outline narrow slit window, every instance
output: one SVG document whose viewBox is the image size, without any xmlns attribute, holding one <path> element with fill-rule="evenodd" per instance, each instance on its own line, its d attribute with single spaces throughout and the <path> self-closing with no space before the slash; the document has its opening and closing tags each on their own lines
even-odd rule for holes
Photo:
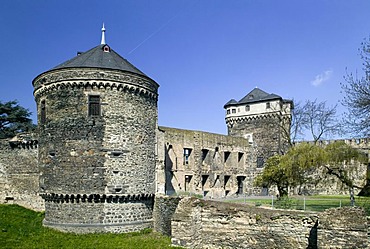
<svg viewBox="0 0 370 249">
<path fill-rule="evenodd" d="M 98 95 L 90 95 L 89 98 L 89 109 L 88 107 L 89 116 L 100 116 L 101 112 L 100 96 Z"/>
<path fill-rule="evenodd" d="M 40 120 L 41 124 L 45 124 L 46 120 L 46 101 L 44 100 L 41 101 L 40 110 Z"/>
</svg>

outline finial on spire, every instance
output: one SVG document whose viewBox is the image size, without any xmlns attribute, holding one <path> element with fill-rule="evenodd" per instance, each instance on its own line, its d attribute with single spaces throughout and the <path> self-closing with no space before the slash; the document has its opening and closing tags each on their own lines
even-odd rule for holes
<svg viewBox="0 0 370 249">
<path fill-rule="evenodd" d="M 106 44 L 105 39 L 105 29 L 104 22 L 101 30 L 102 32 L 101 43 L 102 45 Z"/>
</svg>

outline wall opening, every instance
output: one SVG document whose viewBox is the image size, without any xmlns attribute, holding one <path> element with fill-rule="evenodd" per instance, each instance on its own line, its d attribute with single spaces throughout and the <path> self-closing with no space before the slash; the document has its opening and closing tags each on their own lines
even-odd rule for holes
<svg viewBox="0 0 370 249">
<path fill-rule="evenodd" d="M 207 149 L 202 149 L 202 161 L 206 160 L 209 150 Z"/>
<path fill-rule="evenodd" d="M 238 187 L 237 194 L 240 195 L 244 193 L 244 181 L 246 177 L 244 176 L 237 176 L 237 183 Z"/>
<path fill-rule="evenodd" d="M 88 115 L 91 116 L 99 116 L 101 115 L 101 111 L 100 96 L 98 95 L 89 95 L 88 98 Z"/>
<path fill-rule="evenodd" d="M 40 106 L 40 120 L 41 124 L 45 124 L 46 122 L 46 101 L 44 100 L 42 100 Z"/>
<path fill-rule="evenodd" d="M 184 165 L 188 165 L 189 164 L 189 160 L 192 150 L 193 149 L 188 148 L 184 148 L 183 151 L 183 160 L 184 158 L 183 163 Z"/>
<path fill-rule="evenodd" d="M 224 154 L 224 163 L 226 163 L 229 158 L 231 154 L 231 152 L 227 151 L 225 151 Z"/>
<path fill-rule="evenodd" d="M 239 152 L 238 153 L 238 161 L 239 163 L 242 162 L 242 161 L 244 154 L 245 153 Z"/>
<path fill-rule="evenodd" d="M 228 185 L 228 183 L 231 177 L 230 175 L 225 175 L 224 178 L 224 189 L 226 189 Z"/>
<path fill-rule="evenodd" d="M 264 158 L 260 156 L 258 157 L 257 158 L 257 168 L 263 168 L 264 164 Z"/>
<path fill-rule="evenodd" d="M 185 175 L 185 191 L 191 191 L 191 181 L 193 176 L 191 175 Z"/>
</svg>

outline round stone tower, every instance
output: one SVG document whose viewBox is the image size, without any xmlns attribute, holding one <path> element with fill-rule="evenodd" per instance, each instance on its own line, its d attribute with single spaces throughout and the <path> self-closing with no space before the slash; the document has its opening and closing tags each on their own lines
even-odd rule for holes
<svg viewBox="0 0 370 249">
<path fill-rule="evenodd" d="M 45 214 L 44 225 L 61 230 L 80 233 L 95 232 L 127 232 L 140 230 L 152 226 L 152 210 L 155 188 L 155 133 L 157 125 L 157 92 L 159 85 L 110 48 L 105 42 L 104 26 L 101 44 L 39 75 L 33 80 L 34 94 L 38 109 L 39 143 L 40 191 L 45 203 Z"/>
</svg>

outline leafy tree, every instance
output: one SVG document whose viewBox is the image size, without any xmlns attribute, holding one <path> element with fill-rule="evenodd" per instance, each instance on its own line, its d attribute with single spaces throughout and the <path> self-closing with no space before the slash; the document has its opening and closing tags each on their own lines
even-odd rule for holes
<svg viewBox="0 0 370 249">
<path fill-rule="evenodd" d="M 286 154 L 282 155 L 277 155 L 268 159 L 264 171 L 255 179 L 255 185 L 266 187 L 276 186 L 278 189 L 280 198 L 288 195 L 289 187 L 302 187 L 302 185 L 309 183 L 317 183 L 319 179 L 315 179 L 312 173 L 322 167 L 326 169 L 324 173 L 335 176 L 353 192 L 353 187 L 362 188 L 354 185 L 353 180 L 350 178 L 349 169 L 352 168 L 345 165 L 354 160 L 361 162 L 365 162 L 367 159 L 361 152 L 342 142 L 338 141 L 324 147 L 316 144 L 302 143 L 290 148 Z"/>
<path fill-rule="evenodd" d="M 326 163 L 324 166 L 326 169 L 327 174 L 332 175 L 336 177 L 345 185 L 349 188 L 351 200 L 352 205 L 354 205 L 354 188 L 361 189 L 359 196 L 370 196 L 370 184 L 368 180 L 365 185 L 366 186 L 361 187 L 354 184 L 353 180 L 350 175 L 351 168 L 349 164 L 351 164 L 354 160 L 367 165 L 368 160 L 367 156 L 359 150 L 352 147 L 348 145 L 342 141 L 337 141 L 330 144 L 325 147 L 326 157 Z"/>
<path fill-rule="evenodd" d="M 358 76 L 356 71 L 356 74 L 346 72 L 348 73 L 344 77 L 345 82 L 341 84 L 342 89 L 345 95 L 344 99 L 342 100 L 342 104 L 347 107 L 348 111 L 345 115 L 345 119 L 344 120 L 348 131 L 357 136 L 361 136 L 368 137 L 370 134 L 370 37 L 363 41 L 359 50 L 360 56 L 362 60 L 363 64 L 363 68 L 364 76 Z"/>
<path fill-rule="evenodd" d="M 282 157 L 281 155 L 276 155 L 269 158 L 268 159 L 265 164 L 265 167 L 262 174 L 258 175 L 255 180 L 255 185 L 258 186 L 263 187 L 267 187 L 276 186 L 278 190 L 280 196 L 287 196 L 288 194 L 288 188 L 290 185 L 290 179 L 289 179 L 287 174 L 286 169 L 280 162 L 280 161 Z"/>
<path fill-rule="evenodd" d="M 322 152 L 318 146 L 306 143 L 302 143 L 292 147 L 291 147 L 285 155 L 277 155 L 270 158 L 266 161 L 264 171 L 256 178 L 255 185 L 266 187 L 277 186 L 280 198 L 281 197 L 287 196 L 289 187 L 293 187 L 300 186 L 307 182 L 307 173 L 315 169 L 317 165 L 321 164 L 323 159 Z"/>
<path fill-rule="evenodd" d="M 19 132 L 23 132 L 32 130 L 35 126 L 32 121 L 29 117 L 31 116 L 31 112 L 23 107 L 19 105 L 17 101 L 11 101 L 4 103 L 0 101 L 0 139 L 7 138 L 15 136 L 15 134 Z"/>
</svg>

